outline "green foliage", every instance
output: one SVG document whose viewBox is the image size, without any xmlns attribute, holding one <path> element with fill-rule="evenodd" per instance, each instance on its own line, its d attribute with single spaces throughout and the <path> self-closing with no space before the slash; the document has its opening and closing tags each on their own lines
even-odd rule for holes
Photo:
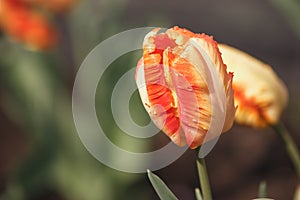
<svg viewBox="0 0 300 200">
<path fill-rule="evenodd" d="M 157 193 L 161 200 L 177 200 L 177 198 L 171 191 L 167 186 L 158 176 L 154 174 L 149 170 L 147 170 L 148 176 L 149 179 L 156 192 Z"/>
</svg>

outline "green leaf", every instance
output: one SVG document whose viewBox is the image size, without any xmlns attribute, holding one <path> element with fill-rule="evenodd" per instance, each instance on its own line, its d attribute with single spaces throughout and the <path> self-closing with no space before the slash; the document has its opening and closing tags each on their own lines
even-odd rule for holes
<svg viewBox="0 0 300 200">
<path fill-rule="evenodd" d="M 195 192 L 196 200 L 203 200 L 201 193 L 199 188 L 195 188 Z"/>
<path fill-rule="evenodd" d="M 158 176 L 154 174 L 149 170 L 147 170 L 148 176 L 149 179 L 156 192 L 157 193 L 161 200 L 178 200 L 178 199 L 171 191 L 167 186 Z"/>
</svg>

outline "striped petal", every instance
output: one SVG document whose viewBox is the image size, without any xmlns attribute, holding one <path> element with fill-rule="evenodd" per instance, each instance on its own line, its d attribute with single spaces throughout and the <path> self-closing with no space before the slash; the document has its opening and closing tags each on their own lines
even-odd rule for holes
<svg viewBox="0 0 300 200">
<path fill-rule="evenodd" d="M 140 95 L 145 107 L 155 124 L 165 132 L 176 144 L 181 146 L 187 144 L 192 148 L 196 148 L 202 144 L 213 124 L 218 124 L 220 127 L 215 136 L 211 136 L 210 139 L 229 129 L 232 125 L 235 108 L 234 108 L 232 88 L 231 89 L 232 74 L 226 72 L 226 67 L 223 63 L 217 44 L 212 38 L 203 34 L 195 34 L 185 29 L 174 27 L 163 33 L 159 33 L 160 29 L 155 29 L 146 35 L 143 46 L 143 57 L 139 62 L 137 67 L 136 78 L 138 84 Z"/>
</svg>

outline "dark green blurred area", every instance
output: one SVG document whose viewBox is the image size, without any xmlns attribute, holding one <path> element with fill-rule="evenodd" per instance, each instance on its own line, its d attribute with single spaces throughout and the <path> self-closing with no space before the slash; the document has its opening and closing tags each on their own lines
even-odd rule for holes
<svg viewBox="0 0 300 200">
<path fill-rule="evenodd" d="M 226 0 L 220 1 L 187 1 L 105 0 L 81 0 L 74 8 L 70 14 L 57 22 L 65 38 L 54 51 L 46 52 L 34 52 L 26 50 L 23 46 L 10 41 L 2 33 L 0 40 L 0 137 L 0 200 L 44 199 L 73 200 L 158 199 L 153 190 L 145 174 L 131 174 L 117 171 L 109 168 L 99 162 L 90 155 L 81 142 L 76 132 L 72 116 L 71 100 L 72 86 L 76 72 L 85 57 L 98 43 L 111 36 L 127 29 L 147 26 L 170 27 L 177 25 L 187 28 L 195 32 L 203 32 L 214 36 L 217 41 L 235 46 L 253 55 L 270 64 L 287 85 L 290 96 L 289 104 L 282 117 L 299 147 L 300 141 L 300 95 L 299 91 L 300 61 L 300 2 L 295 0 L 282 1 L 278 0 L 262 1 L 258 0 L 248 1 Z M 259 183 L 263 180 L 267 181 L 270 197 L 277 199 L 293 199 L 293 195 L 298 182 L 295 172 L 279 140 L 271 130 L 254 130 L 246 127 L 234 126 L 232 130 L 221 137 L 214 149 L 207 158 L 208 170 L 215 199 L 250 199 L 256 197 Z M 168 140 L 163 134 L 144 140 L 126 136 L 115 124 L 110 108 L 110 99 L 113 88 L 119 78 L 135 65 L 141 55 L 141 51 L 135 51 L 119 58 L 106 70 L 104 78 L 100 80 L 96 97 L 97 114 L 104 129 L 109 133 L 108 137 L 122 147 L 131 151 L 143 152 L 161 145 Z M 194 160 L 194 152 L 189 150 L 178 160 L 169 166 L 156 172 L 161 176 L 180 199 L 194 199 L 193 190 L 199 185 Z M 149 118 L 143 108 L 137 93 L 133 94 L 129 107 L 132 117 L 138 124 L 143 125 L 149 123 Z"/>
</svg>

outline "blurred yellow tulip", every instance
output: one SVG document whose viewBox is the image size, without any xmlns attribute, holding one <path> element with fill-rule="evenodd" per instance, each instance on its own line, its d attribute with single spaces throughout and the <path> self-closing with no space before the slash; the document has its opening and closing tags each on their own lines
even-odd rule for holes
<svg viewBox="0 0 300 200">
<path fill-rule="evenodd" d="M 224 44 L 219 44 L 219 48 L 222 54 L 222 59 L 227 66 L 229 71 L 234 72 L 233 84 L 235 103 L 237 107 L 235 118 L 236 122 L 242 124 L 254 127 L 265 127 L 268 125 L 273 125 L 277 123 L 283 110 L 287 103 L 288 99 L 288 93 L 286 87 L 269 65 L 262 62 L 242 51 Z"/>
</svg>

